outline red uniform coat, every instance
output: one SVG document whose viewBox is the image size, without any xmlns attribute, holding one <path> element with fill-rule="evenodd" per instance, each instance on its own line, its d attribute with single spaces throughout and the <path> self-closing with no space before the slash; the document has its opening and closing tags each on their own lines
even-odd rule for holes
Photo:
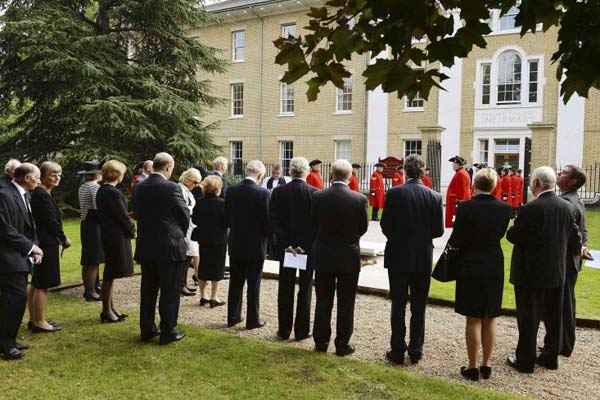
<svg viewBox="0 0 600 400">
<path fill-rule="evenodd" d="M 350 179 L 349 184 L 349 188 L 354 191 L 358 192 L 359 190 L 359 184 L 358 177 L 353 173 Z"/>
<path fill-rule="evenodd" d="M 523 188 L 524 182 L 522 177 L 514 174 L 511 178 L 511 185 L 513 194 L 513 198 L 512 207 L 515 208 L 519 208 L 523 203 Z"/>
<path fill-rule="evenodd" d="M 318 189 L 319 190 L 323 190 L 324 185 L 323 182 L 320 172 L 316 171 L 311 171 L 308 176 L 307 175 L 306 181 L 309 185 L 314 187 Z"/>
<path fill-rule="evenodd" d="M 497 183 L 492 193 L 491 194 L 499 200 L 502 200 L 502 193 L 501 182 L 501 178 L 497 178 Z"/>
<path fill-rule="evenodd" d="M 426 175 L 423 175 L 421 179 L 422 179 L 422 183 L 427 187 L 431 189 L 432 189 L 432 181 L 430 177 Z"/>
<path fill-rule="evenodd" d="M 446 206 L 445 225 L 448 229 L 453 226 L 453 218 L 456 213 L 457 204 L 461 201 L 463 201 L 471 199 L 471 180 L 469 174 L 462 168 L 457 170 L 448 187 L 446 197 Z"/>
<path fill-rule="evenodd" d="M 384 177 L 382 173 L 374 171 L 370 180 L 370 189 L 369 202 L 372 207 L 381 209 L 384 208 L 385 196 L 385 186 Z"/>
<path fill-rule="evenodd" d="M 508 175 L 506 175 L 501 178 L 501 182 L 502 200 L 506 202 L 511 203 L 511 196 L 512 192 L 511 177 Z"/>
<path fill-rule="evenodd" d="M 393 187 L 398 186 L 404 184 L 404 174 L 399 172 L 395 172 L 392 178 L 392 185 Z"/>
</svg>

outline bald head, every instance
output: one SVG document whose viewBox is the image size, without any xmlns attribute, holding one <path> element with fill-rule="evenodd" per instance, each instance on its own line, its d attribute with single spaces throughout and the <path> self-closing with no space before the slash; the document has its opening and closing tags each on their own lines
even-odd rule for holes
<svg viewBox="0 0 600 400">
<path fill-rule="evenodd" d="M 153 161 L 153 168 L 154 172 L 160 173 L 168 179 L 171 177 L 175 164 L 174 158 L 170 154 L 165 152 L 161 152 L 156 154 Z"/>
</svg>

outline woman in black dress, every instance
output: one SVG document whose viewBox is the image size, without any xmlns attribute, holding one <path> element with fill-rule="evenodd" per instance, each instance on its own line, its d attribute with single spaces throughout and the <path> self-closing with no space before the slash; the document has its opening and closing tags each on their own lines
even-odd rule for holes
<svg viewBox="0 0 600 400">
<path fill-rule="evenodd" d="M 31 285 L 28 295 L 28 299 L 30 318 L 29 328 L 33 333 L 52 332 L 61 330 L 60 326 L 48 322 L 45 317 L 48 289 L 60 285 L 60 246 L 66 249 L 71 245 L 70 240 L 64 235 L 61 213 L 51 194 L 53 189 L 58 186 L 61 180 L 62 172 L 61 166 L 54 162 L 47 161 L 41 164 L 40 168 L 41 184 L 32 192 L 30 204 L 32 213 L 35 219 L 39 244 L 44 254 L 41 264 L 34 266 L 33 271 Z"/>
<path fill-rule="evenodd" d="M 461 375 L 470 380 L 488 379 L 491 374 L 490 362 L 495 341 L 495 318 L 500 315 L 502 301 L 504 278 L 504 259 L 501 242 L 509 223 L 512 211 L 509 205 L 498 200 L 490 194 L 495 188 L 498 177 L 497 172 L 490 168 L 485 168 L 477 172 L 474 181 L 475 195 L 472 200 L 461 202 L 458 208 L 452 234 L 448 243 L 460 249 L 457 262 L 458 276 L 456 283 L 455 311 L 460 314 L 466 316 L 466 342 L 470 366 L 461 368 Z M 483 357 L 481 367 L 477 368 L 479 348 L 483 348 Z"/>
<path fill-rule="evenodd" d="M 217 297 L 219 281 L 224 278 L 227 241 L 227 231 L 225 215 L 225 201 L 220 196 L 223 184 L 220 176 L 206 176 L 202 183 L 204 197 L 196 203 L 192 216 L 192 221 L 196 226 L 191 238 L 199 243 L 200 260 L 198 274 L 201 298 L 200 306 L 208 304 L 212 308 L 226 304 Z M 211 284 L 211 293 L 210 300 L 205 298 L 205 289 L 209 280 Z"/>
<path fill-rule="evenodd" d="M 124 164 L 116 160 L 109 160 L 102 166 L 102 177 L 103 183 L 97 193 L 96 200 L 101 230 L 101 237 L 105 258 L 105 265 L 102 286 L 102 301 L 103 309 L 100 315 L 101 321 L 110 323 L 123 321 L 127 316 L 118 312 L 114 308 L 112 296 L 114 279 L 131 276 L 133 272 L 133 262 L 131 241 L 135 235 L 135 226 L 128 213 L 127 202 L 125 197 L 116 187 L 123 179 L 126 169 Z"/>
</svg>

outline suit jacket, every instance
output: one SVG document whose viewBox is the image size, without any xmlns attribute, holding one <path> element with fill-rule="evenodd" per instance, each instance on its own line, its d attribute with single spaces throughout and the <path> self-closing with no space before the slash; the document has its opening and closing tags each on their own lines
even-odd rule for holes
<svg viewBox="0 0 600 400">
<path fill-rule="evenodd" d="M 341 183 L 334 183 L 330 188 L 313 194 L 312 215 L 313 225 L 317 228 L 317 232 L 312 252 L 315 270 L 323 272 L 348 273 L 358 272 L 361 266 L 360 257 L 360 237 L 365 234 L 368 228 L 368 218 L 367 214 L 368 204 L 367 198 L 363 194 L 351 191 L 349 187 Z"/>
<path fill-rule="evenodd" d="M 30 272 L 31 268 L 31 263 L 28 256 L 36 240 L 35 224 L 32 216 L 29 214 L 18 190 L 12 184 L 0 190 L 0 274 L 19 272 Z"/>
<path fill-rule="evenodd" d="M 380 223 L 383 232 L 387 239 L 385 250 L 384 264 L 385 268 L 392 268 L 407 272 L 431 273 L 433 246 L 433 238 L 442 236 L 444 232 L 442 201 L 442 195 L 424 186 L 420 180 L 410 179 L 406 184 L 392 188 L 387 193 L 382 218 Z"/>
<path fill-rule="evenodd" d="M 250 179 L 244 179 L 240 183 L 229 188 L 225 201 L 225 208 L 227 224 L 230 229 L 229 242 L 229 251 L 230 257 L 243 261 L 261 263 L 265 260 L 267 239 L 270 234 L 270 225 L 269 212 L 270 192 Z"/>
<path fill-rule="evenodd" d="M 185 238 L 190 220 L 189 210 L 185 202 L 179 185 L 166 179 L 161 174 L 153 174 L 142 182 L 134 186 L 133 207 L 134 216 L 138 220 L 137 232 L 136 260 L 141 263 L 156 262 L 178 262 L 185 261 L 187 248 Z"/>
<path fill-rule="evenodd" d="M 53 198 L 43 187 L 38 187 L 32 192 L 31 201 L 30 200 L 32 213 L 36 223 L 37 233 L 38 240 L 41 246 L 49 246 L 63 244 L 67 241 L 64 233 L 61 212 Z"/>
<path fill-rule="evenodd" d="M 225 176 L 220 173 L 221 172 L 215 171 L 209 171 L 207 175 L 217 176 L 221 178 L 223 184 L 220 196 L 221 198 L 225 198 L 229 185 Z"/>
<path fill-rule="evenodd" d="M 300 247 L 308 253 L 312 252 L 312 246 L 316 232 L 315 228 L 312 224 L 311 216 L 312 198 L 317 189 L 309 185 L 304 181 L 300 179 L 295 179 L 285 185 L 277 187 L 273 190 L 270 205 L 270 215 L 274 233 L 275 233 L 278 249 L 281 253 L 289 246 Z"/>
<path fill-rule="evenodd" d="M 586 224 L 586 213 L 585 206 L 577 194 L 577 191 L 571 191 L 573 192 L 563 193 L 560 197 L 573 205 L 575 213 L 575 222 L 578 226 L 581 237 L 582 245 L 587 247 L 588 239 L 588 234 Z M 577 272 L 581 271 L 582 263 L 581 252 L 569 254 L 567 261 L 567 267 L 572 271 Z"/>
<path fill-rule="evenodd" d="M 4 174 L 1 178 L 0 176 L 0 189 L 7 188 L 11 183 L 12 179 L 5 175 Z"/>
<path fill-rule="evenodd" d="M 459 276 L 468 279 L 504 279 L 504 257 L 500 242 L 506 232 L 512 213 L 512 207 L 508 204 L 498 200 L 492 195 L 480 194 L 467 201 L 461 203 L 458 208 L 452 234 L 449 240 L 450 244 L 460 249 L 458 260 L 460 267 Z"/>
<path fill-rule="evenodd" d="M 575 213 L 574 206 L 559 197 L 553 192 L 547 192 L 542 194 L 535 200 L 523 206 L 516 219 L 513 226 L 508 230 L 507 237 L 509 241 L 515 245 L 512 256 L 510 282 L 516 286 L 534 288 L 558 288 L 564 284 L 567 264 L 568 252 L 577 253 L 581 252 L 581 238 L 578 227 L 575 222 Z"/>
<path fill-rule="evenodd" d="M 103 184 L 97 193 L 96 200 L 100 224 L 102 231 L 102 238 L 104 242 L 110 242 L 113 240 L 117 241 L 123 238 L 132 239 L 135 237 L 135 226 L 132 220 L 129 216 L 127 206 L 127 202 L 124 195 L 115 187 L 111 185 Z"/>
<path fill-rule="evenodd" d="M 192 240 L 197 241 L 201 247 L 211 247 L 223 245 L 227 243 L 227 222 L 225 212 L 225 200 L 212 194 L 209 194 L 197 202 L 192 214 L 192 221 L 196 226 L 192 234 Z"/>
</svg>

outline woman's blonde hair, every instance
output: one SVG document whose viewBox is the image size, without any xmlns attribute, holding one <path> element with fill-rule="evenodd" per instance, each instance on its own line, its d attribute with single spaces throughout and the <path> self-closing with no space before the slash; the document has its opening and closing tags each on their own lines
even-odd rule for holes
<svg viewBox="0 0 600 400">
<path fill-rule="evenodd" d="M 497 185 L 498 175 L 496 171 L 492 168 L 487 167 L 482 169 L 477 172 L 474 178 L 474 185 L 475 189 L 485 193 L 491 193 Z"/>
<path fill-rule="evenodd" d="M 205 194 L 215 194 L 221 191 L 223 186 L 223 184 L 222 180 L 219 176 L 211 175 L 209 176 L 208 176 L 203 180 L 201 185 L 203 190 Z"/>
<path fill-rule="evenodd" d="M 123 163 L 117 160 L 109 160 L 103 164 L 102 169 L 102 180 L 105 182 L 113 182 L 118 180 L 126 174 L 127 168 Z"/>
<path fill-rule="evenodd" d="M 201 174 L 199 170 L 195 168 L 190 168 L 186 170 L 180 175 L 179 182 L 183 184 L 184 183 L 188 181 L 193 180 L 195 179 L 197 182 L 201 182 L 202 178 Z"/>
</svg>

